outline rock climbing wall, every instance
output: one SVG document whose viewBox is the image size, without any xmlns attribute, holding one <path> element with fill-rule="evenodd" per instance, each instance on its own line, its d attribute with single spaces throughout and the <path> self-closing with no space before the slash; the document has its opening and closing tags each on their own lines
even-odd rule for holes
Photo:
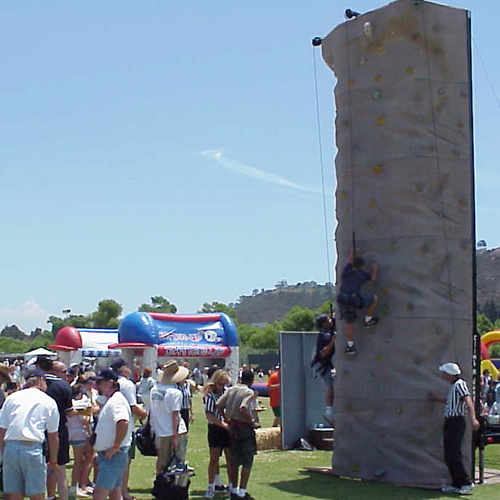
<svg viewBox="0 0 500 500">
<path fill-rule="evenodd" d="M 449 479 L 443 458 L 442 427 L 444 405 L 427 401 L 429 389 L 445 397 L 449 385 L 440 379 L 437 368 L 443 362 L 454 361 L 460 364 L 470 385 L 472 376 L 473 242 L 473 184 L 469 36 L 469 17 L 466 11 L 426 2 L 401 0 L 340 25 L 322 41 L 323 58 L 338 78 L 335 90 L 336 109 L 337 172 L 337 284 L 352 247 L 354 231 L 357 254 L 380 265 L 380 280 L 363 288 L 380 296 L 379 325 L 372 330 L 363 331 L 361 314 L 355 326 L 356 357 L 344 356 L 345 334 L 344 323 L 340 321 L 336 365 L 338 371 L 335 400 L 336 439 L 332 470 L 338 475 L 427 487 L 439 487 Z M 470 464 L 470 437 L 463 446 L 466 459 Z"/>
</svg>

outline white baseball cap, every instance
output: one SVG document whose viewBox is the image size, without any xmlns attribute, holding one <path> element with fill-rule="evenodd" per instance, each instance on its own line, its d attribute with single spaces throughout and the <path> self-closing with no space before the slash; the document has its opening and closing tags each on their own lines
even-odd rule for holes
<svg viewBox="0 0 500 500">
<path fill-rule="evenodd" d="M 461 374 L 461 370 L 458 364 L 454 363 L 445 363 L 439 367 L 439 370 L 449 375 L 459 375 Z"/>
</svg>

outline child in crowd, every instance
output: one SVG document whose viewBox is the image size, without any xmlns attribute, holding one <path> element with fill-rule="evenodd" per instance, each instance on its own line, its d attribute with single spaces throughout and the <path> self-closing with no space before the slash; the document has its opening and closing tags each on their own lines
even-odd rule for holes
<svg viewBox="0 0 500 500">
<path fill-rule="evenodd" d="M 219 399 L 226 392 L 226 386 L 230 380 L 226 371 L 218 369 L 212 375 L 207 385 L 203 388 L 202 392 L 205 408 L 205 413 L 208 424 L 208 441 L 210 453 L 210 458 L 208 468 L 208 479 L 207 490 L 205 494 L 205 498 L 213 498 L 216 492 L 222 492 L 227 489 L 220 480 L 219 467 L 219 459 L 223 450 L 226 456 L 227 469 L 229 480 L 228 488 L 230 493 L 232 492 L 230 469 L 229 428 L 228 424 L 224 421 L 222 413 L 217 409 L 216 404 Z"/>
<path fill-rule="evenodd" d="M 87 489 L 87 484 L 80 484 L 85 461 L 84 450 L 85 452 L 85 444 L 91 434 L 90 421 L 91 410 L 90 409 L 90 401 L 84 394 L 84 387 L 80 384 L 76 384 L 72 387 L 73 407 L 79 414 L 74 416 L 68 417 L 67 423 L 69 434 L 69 442 L 73 449 L 74 459 L 74 463 L 72 471 L 71 484 L 69 491 L 69 498 L 88 497 L 92 492 Z"/>
</svg>

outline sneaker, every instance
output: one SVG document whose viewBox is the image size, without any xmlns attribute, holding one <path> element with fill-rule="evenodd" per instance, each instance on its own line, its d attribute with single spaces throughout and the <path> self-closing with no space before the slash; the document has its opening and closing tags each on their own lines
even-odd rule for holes
<svg viewBox="0 0 500 500">
<path fill-rule="evenodd" d="M 76 491 L 76 497 L 79 498 L 90 498 L 91 495 L 89 494 L 85 491 L 79 488 L 77 488 Z"/>
<path fill-rule="evenodd" d="M 348 355 L 355 355 L 356 353 L 356 349 L 354 345 L 352 346 L 346 346 L 345 350 L 345 354 Z"/>
<path fill-rule="evenodd" d="M 374 327 L 379 321 L 379 317 L 373 317 L 368 321 L 364 321 L 364 325 L 365 329 L 369 329 Z"/>
<path fill-rule="evenodd" d="M 444 493 L 458 493 L 460 492 L 460 488 L 457 488 L 451 485 L 447 485 L 440 489 Z"/>
<path fill-rule="evenodd" d="M 204 495 L 204 498 L 213 498 L 215 497 L 215 493 L 214 490 L 207 490 Z"/>
<path fill-rule="evenodd" d="M 226 492 L 228 488 L 227 487 L 226 485 L 222 484 L 220 485 L 215 485 L 215 492 Z"/>
<path fill-rule="evenodd" d="M 460 495 L 470 495 L 472 494 L 472 490 L 474 487 L 473 483 L 469 485 L 466 485 L 461 487 L 459 490 Z"/>
</svg>

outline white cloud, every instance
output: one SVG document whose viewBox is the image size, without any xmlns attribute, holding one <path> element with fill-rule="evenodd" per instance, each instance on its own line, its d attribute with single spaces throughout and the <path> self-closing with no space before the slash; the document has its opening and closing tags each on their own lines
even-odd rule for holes
<svg viewBox="0 0 500 500">
<path fill-rule="evenodd" d="M 217 161 L 222 166 L 227 169 L 240 174 L 263 181 L 305 192 L 318 193 L 322 191 L 298 184 L 276 175 L 242 163 L 225 157 L 222 150 L 205 150 L 200 153 L 205 157 Z"/>
<path fill-rule="evenodd" d="M 47 320 L 50 314 L 46 311 L 33 299 L 28 299 L 17 308 L 9 309 L 0 309 L 0 325 L 10 325 L 15 324 L 23 331 L 28 334 L 37 327 L 46 328 L 48 327 Z"/>
</svg>

